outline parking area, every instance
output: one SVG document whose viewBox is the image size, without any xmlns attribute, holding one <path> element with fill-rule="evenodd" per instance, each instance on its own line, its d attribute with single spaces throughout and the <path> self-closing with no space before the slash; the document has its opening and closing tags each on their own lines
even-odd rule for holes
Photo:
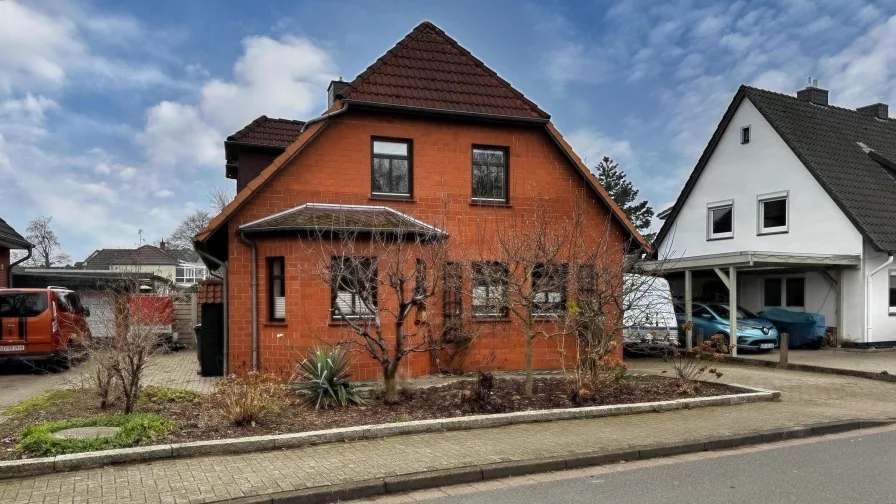
<svg viewBox="0 0 896 504">
<path fill-rule="evenodd" d="M 58 373 L 46 373 L 27 365 L 5 366 L 0 367 L 0 413 L 6 408 L 24 400 L 55 389 L 80 386 L 88 383 L 91 366 L 91 362 L 84 362 L 67 371 Z M 203 378 L 197 374 L 198 361 L 194 350 L 186 350 L 178 352 L 158 355 L 153 357 L 146 371 L 145 384 L 165 386 L 195 390 L 202 393 L 211 393 L 214 388 L 215 378 Z"/>
<path fill-rule="evenodd" d="M 790 350 L 788 357 L 789 363 L 817 366 L 829 368 L 844 369 L 877 373 L 885 372 L 896 375 L 896 350 L 855 351 L 840 349 L 832 349 L 826 348 L 818 350 Z M 763 360 L 778 362 L 780 357 L 778 349 L 767 353 L 755 353 L 741 352 L 738 356 L 742 358 Z"/>
</svg>

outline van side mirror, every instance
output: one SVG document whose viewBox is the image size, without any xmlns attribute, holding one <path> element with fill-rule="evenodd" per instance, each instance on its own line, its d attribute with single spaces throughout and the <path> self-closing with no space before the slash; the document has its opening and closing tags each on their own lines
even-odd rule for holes
<svg viewBox="0 0 896 504">
<path fill-rule="evenodd" d="M 84 307 L 84 316 L 86 317 L 90 317 L 91 313 L 89 307 Z"/>
</svg>

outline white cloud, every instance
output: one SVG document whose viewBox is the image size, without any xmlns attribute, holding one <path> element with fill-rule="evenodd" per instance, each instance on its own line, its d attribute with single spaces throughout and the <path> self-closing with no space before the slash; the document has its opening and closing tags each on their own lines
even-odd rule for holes
<svg viewBox="0 0 896 504">
<path fill-rule="evenodd" d="M 171 166 L 183 162 L 189 166 L 211 166 L 220 165 L 223 161 L 223 136 L 220 131 L 205 121 L 196 107 L 174 102 L 164 101 L 149 109 L 144 130 L 137 135 L 137 141 L 144 147 L 147 157 L 154 163 Z"/>
<path fill-rule="evenodd" d="M 568 141 L 575 151 L 589 167 L 595 166 L 605 156 L 611 157 L 622 165 L 626 165 L 634 161 L 634 153 L 631 145 L 628 140 L 615 139 L 605 135 L 593 128 L 586 128 L 574 131 L 566 137 Z"/>
<path fill-rule="evenodd" d="M 135 178 L 139 173 L 137 168 L 133 167 L 125 167 L 118 172 L 119 177 L 124 180 L 130 180 Z"/>
<path fill-rule="evenodd" d="M 93 172 L 96 174 L 106 175 L 111 174 L 111 169 L 107 163 L 103 162 L 98 164 L 93 168 Z"/>
<path fill-rule="evenodd" d="M 166 199 L 170 198 L 174 196 L 174 192 L 170 190 L 166 189 L 161 189 L 163 190 L 156 191 L 154 195 L 157 198 L 162 199 Z"/>
<path fill-rule="evenodd" d="M 858 39 L 840 52 L 823 60 L 821 65 L 832 92 L 832 97 L 838 104 L 851 107 L 861 106 L 880 101 L 893 103 L 896 99 L 896 89 L 892 84 L 896 77 L 896 14 Z"/>
</svg>

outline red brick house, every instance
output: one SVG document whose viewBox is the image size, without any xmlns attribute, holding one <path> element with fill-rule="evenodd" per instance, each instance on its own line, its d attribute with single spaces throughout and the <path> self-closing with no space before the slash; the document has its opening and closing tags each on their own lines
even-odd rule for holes
<svg viewBox="0 0 896 504">
<path fill-rule="evenodd" d="M 552 212 L 571 213 L 575 192 L 587 198 L 585 224 L 610 236 L 621 260 L 626 245 L 648 246 L 550 121 L 550 116 L 433 24 L 425 21 L 351 82 L 332 81 L 329 90 L 329 108 L 322 116 L 303 122 L 261 117 L 225 141 L 228 178 L 237 179 L 238 196 L 196 236 L 194 245 L 212 269 L 226 262 L 227 360 L 231 370 L 248 369 L 255 360 L 260 369 L 273 371 L 291 367 L 300 354 L 321 340 L 337 342 L 343 329 L 333 318 L 333 304 L 339 301 L 332 285 L 320 279 L 300 233 L 303 222 L 319 222 L 333 212 L 432 228 L 441 214 L 446 216 L 443 230 L 458 261 L 480 232 L 479 218 L 497 223 L 532 210 L 536 197 L 550 202 Z M 511 320 L 491 326 L 474 342 L 465 368 L 522 369 L 524 345 Z M 411 377 L 435 371 L 431 355 L 420 352 L 403 361 L 402 371 Z M 556 342 L 539 342 L 534 361 L 535 368 L 558 368 Z M 362 356 L 355 361 L 354 379 L 374 379 L 380 372 L 379 364 Z M 473 183 L 476 170 L 492 170 L 494 183 L 484 190 Z M 474 158 L 491 160 L 474 166 Z"/>
<path fill-rule="evenodd" d="M 32 245 L 1 218 L 0 219 L 0 288 L 6 288 L 12 286 L 12 266 L 26 260 L 31 254 L 13 264 L 10 261 L 11 250 L 16 249 L 22 249 L 31 250 Z"/>
</svg>

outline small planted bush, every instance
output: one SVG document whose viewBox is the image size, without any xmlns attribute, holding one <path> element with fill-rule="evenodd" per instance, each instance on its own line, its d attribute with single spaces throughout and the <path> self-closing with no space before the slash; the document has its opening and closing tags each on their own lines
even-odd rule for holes
<svg viewBox="0 0 896 504">
<path fill-rule="evenodd" d="M 64 400 L 72 396 L 74 391 L 70 389 L 64 389 L 60 390 L 54 390 L 22 401 L 6 409 L 4 414 L 10 416 L 15 416 L 27 414 L 44 408 L 59 401 Z"/>
<path fill-rule="evenodd" d="M 261 420 L 267 415 L 279 408 L 283 401 L 283 387 L 279 380 L 273 375 L 252 372 L 241 376 L 233 375 L 224 380 L 219 381 L 216 385 L 216 391 L 212 398 L 213 405 L 228 421 L 238 426 L 253 425 Z"/>
<path fill-rule="evenodd" d="M 330 349 L 322 347 L 317 347 L 309 351 L 308 355 L 297 367 L 296 374 L 302 381 L 295 385 L 296 390 L 305 394 L 305 402 L 316 409 L 332 407 L 344 407 L 351 404 L 362 405 L 366 402 L 358 395 L 349 379 L 350 375 L 349 366 L 350 362 L 346 351 L 338 348 Z"/>
<path fill-rule="evenodd" d="M 150 386 L 143 387 L 140 393 L 140 401 L 151 403 L 189 403 L 193 402 L 199 397 L 199 393 L 191 390 L 173 388 L 162 386 Z"/>
<path fill-rule="evenodd" d="M 164 435 L 174 427 L 175 423 L 156 414 L 144 413 L 135 413 L 84 419 L 73 419 L 43 423 L 22 430 L 17 448 L 34 455 L 47 456 L 132 447 L 148 443 Z M 53 433 L 63 430 L 77 427 L 117 427 L 121 429 L 113 436 L 85 439 L 62 439 L 54 437 Z"/>
</svg>

